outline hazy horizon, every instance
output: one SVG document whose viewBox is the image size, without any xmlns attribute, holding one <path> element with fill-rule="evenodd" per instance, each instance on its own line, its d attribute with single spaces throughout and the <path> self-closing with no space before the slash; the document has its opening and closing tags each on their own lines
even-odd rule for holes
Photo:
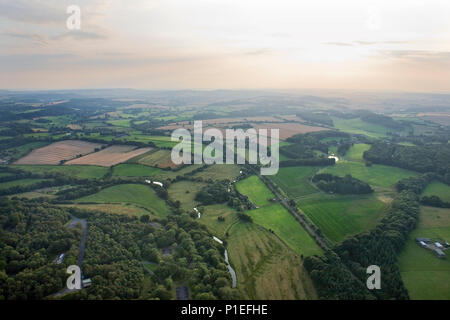
<svg viewBox="0 0 450 320">
<path fill-rule="evenodd" d="M 97 88 L 132 88 L 146 90 L 335 90 L 384 91 L 428 93 L 449 93 L 450 89 L 450 5 L 447 1 L 343 1 L 339 2 L 322 0 L 308 3 L 299 3 L 292 1 L 226 1 L 204 0 L 189 1 L 169 0 L 164 1 L 84 0 L 77 1 L 59 0 L 0 1 L 0 37 L 2 45 L 0 49 L 0 88 L 12 90 L 64 90 Z M 81 30 L 69 30 L 66 25 L 68 5 L 77 4 L 81 10 Z"/>
</svg>

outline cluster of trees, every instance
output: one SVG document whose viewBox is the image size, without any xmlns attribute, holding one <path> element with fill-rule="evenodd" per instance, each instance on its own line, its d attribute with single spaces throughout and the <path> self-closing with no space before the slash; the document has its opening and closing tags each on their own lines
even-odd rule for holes
<svg viewBox="0 0 450 320">
<path fill-rule="evenodd" d="M 450 159 L 450 144 L 430 144 L 419 146 L 406 146 L 382 142 L 377 142 L 372 145 L 370 149 L 364 152 L 364 158 L 374 163 L 390 165 L 412 170 L 424 173 L 429 172 L 433 172 L 442 176 L 445 183 L 450 184 L 450 162 L 447 160 Z"/>
<path fill-rule="evenodd" d="M 428 184 L 439 176 L 433 173 L 427 173 L 416 177 L 410 177 L 402 179 L 397 182 L 395 186 L 398 192 L 399 191 L 400 192 L 405 190 L 413 192 L 418 195 L 421 194 Z"/>
<path fill-rule="evenodd" d="M 229 180 L 222 180 L 224 181 L 219 181 L 208 185 L 203 187 L 196 193 L 195 200 L 198 201 L 204 205 L 208 205 L 218 203 L 223 203 L 229 201 L 229 194 L 228 190 L 229 186 Z"/>
<path fill-rule="evenodd" d="M 421 204 L 435 207 L 446 208 L 450 208 L 450 202 L 443 201 L 441 198 L 435 195 L 430 195 L 432 196 L 422 196 L 420 200 L 420 202 Z"/>
<path fill-rule="evenodd" d="M 309 271 L 321 298 L 331 299 L 408 299 L 409 295 L 402 281 L 397 262 L 397 255 L 404 245 L 410 232 L 416 225 L 419 212 L 419 204 L 417 195 L 409 191 L 401 191 L 393 201 L 390 210 L 374 230 L 348 238 L 321 257 L 317 256 L 306 257 L 304 262 L 305 268 Z M 382 274 L 382 285 L 380 290 L 368 290 L 365 284 L 367 277 L 366 268 L 370 265 L 376 265 L 380 267 Z"/>
<path fill-rule="evenodd" d="M 0 199 L 0 300 L 4 299 L 11 300 L 41 299 L 62 289 L 65 285 L 67 277 L 65 270 L 68 265 L 76 264 L 81 233 L 80 228 L 66 229 L 65 224 L 70 220 L 70 216 L 65 210 L 52 207 L 38 201 L 24 201 L 16 199 L 9 199 L 5 197 Z M 62 264 L 58 265 L 53 262 L 60 253 L 66 254 Z"/>
<path fill-rule="evenodd" d="M 361 115 L 361 120 L 366 121 L 364 122 L 372 123 L 383 126 L 388 128 L 400 130 L 404 128 L 404 124 L 401 123 L 394 120 L 391 117 L 384 115 L 365 111 L 368 113 L 362 116 Z"/>
<path fill-rule="evenodd" d="M 330 192 L 342 194 L 365 194 L 372 193 L 373 191 L 369 184 L 358 179 L 354 178 L 350 175 L 342 177 L 324 173 L 325 174 L 316 174 L 311 180 L 316 183 L 317 187 L 326 192 Z"/>
<path fill-rule="evenodd" d="M 70 298 L 89 299 L 133 299 L 137 298 L 154 299 L 173 299 L 173 289 L 176 283 L 183 283 L 189 286 L 191 298 L 196 299 L 233 299 L 240 298 L 238 291 L 231 288 L 231 279 L 224 260 L 222 246 L 213 241 L 207 229 L 187 214 L 171 215 L 166 218 L 159 220 L 157 225 L 152 220 L 122 215 L 89 212 L 72 209 L 73 214 L 88 220 L 88 235 L 85 259 L 83 265 L 84 275 L 92 279 L 92 286 L 87 289 L 71 294 Z M 155 275 L 150 285 L 143 286 L 144 272 L 141 261 L 148 261 L 157 265 L 154 271 Z M 171 248 L 170 254 L 162 254 L 161 250 L 167 248 Z"/>
<path fill-rule="evenodd" d="M 329 126 L 333 126 L 333 121 L 331 117 L 326 113 L 316 113 L 304 111 L 297 115 L 301 118 L 306 121 L 310 122 L 322 124 Z"/>
<path fill-rule="evenodd" d="M 349 141 L 344 141 L 339 144 L 337 151 L 341 156 L 344 156 L 351 147 L 353 146 L 353 142 Z"/>
</svg>

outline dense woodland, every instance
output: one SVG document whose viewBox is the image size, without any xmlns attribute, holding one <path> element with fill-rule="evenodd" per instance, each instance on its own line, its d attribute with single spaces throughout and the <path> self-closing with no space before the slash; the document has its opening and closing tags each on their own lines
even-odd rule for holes
<svg viewBox="0 0 450 320">
<path fill-rule="evenodd" d="M 177 284 L 185 284 L 191 288 L 191 296 L 195 299 L 232 299 L 239 298 L 238 292 L 231 288 L 231 280 L 225 265 L 222 246 L 213 241 L 211 236 L 206 230 L 187 214 L 176 215 L 157 221 L 157 225 L 146 216 L 139 218 L 120 215 L 56 208 L 45 202 L 2 199 L 0 210 L 1 237 L 0 274 L 0 297 L 4 299 L 39 299 L 46 298 L 64 288 L 67 275 L 64 270 L 68 265 L 75 264 L 81 236 L 80 228 L 69 229 L 64 226 L 74 215 L 87 220 L 88 236 L 85 259 L 82 268 L 84 276 L 92 279 L 92 286 L 66 296 L 67 299 L 134 299 L 142 297 L 149 299 L 174 299 L 174 289 Z M 148 283 L 144 281 L 145 272 L 142 266 L 141 261 L 149 261 L 157 264 L 155 274 Z M 60 253 L 66 253 L 66 257 L 61 265 L 54 264 L 54 260 Z M 163 248 L 170 248 L 170 254 L 165 255 L 161 253 Z"/>
</svg>

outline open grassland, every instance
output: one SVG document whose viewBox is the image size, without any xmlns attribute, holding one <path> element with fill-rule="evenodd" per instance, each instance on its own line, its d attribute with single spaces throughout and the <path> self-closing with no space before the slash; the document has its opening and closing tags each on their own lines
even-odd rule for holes
<svg viewBox="0 0 450 320">
<path fill-rule="evenodd" d="M 160 199 L 152 189 L 148 186 L 137 184 L 120 184 L 102 190 L 98 193 L 80 198 L 74 201 L 77 203 L 107 203 L 111 204 L 115 203 L 132 204 L 145 208 L 157 216 L 163 217 L 169 214 L 169 209 L 164 200 Z"/>
<path fill-rule="evenodd" d="M 167 179 L 173 179 L 177 177 L 178 176 L 182 176 L 191 172 L 199 168 L 204 165 L 197 164 L 193 164 L 191 165 L 187 165 L 182 167 L 175 170 L 162 170 L 158 172 L 155 176 L 156 179 L 164 180 Z"/>
<path fill-rule="evenodd" d="M 385 204 L 373 195 L 330 195 L 322 193 L 316 196 L 303 199 L 299 201 L 298 205 L 302 210 L 316 226 L 320 228 L 322 232 L 327 238 L 336 243 L 341 242 L 347 236 L 353 235 L 373 228 L 383 215 Z"/>
<path fill-rule="evenodd" d="M 201 217 L 198 221 L 202 224 L 206 225 L 211 232 L 216 236 L 220 238 L 224 238 L 227 231 L 230 226 L 238 221 L 237 215 L 234 209 L 229 207 L 225 204 L 218 204 L 212 205 L 204 206 L 200 208 L 201 212 Z M 218 218 L 221 217 L 225 219 L 225 221 L 219 221 Z"/>
<path fill-rule="evenodd" d="M 139 163 L 144 165 L 157 167 L 162 168 L 170 168 L 174 169 L 180 166 L 179 165 L 174 164 L 171 159 L 171 150 L 166 150 L 162 149 L 151 153 L 139 159 L 138 162 Z"/>
<path fill-rule="evenodd" d="M 315 173 L 319 168 L 318 167 L 302 166 L 298 167 L 288 167 L 280 168 L 277 174 L 269 176 L 269 180 L 270 179 L 287 194 L 289 198 L 297 199 L 303 196 L 319 192 L 319 190 L 312 185 L 309 181 L 310 179 Z"/>
<path fill-rule="evenodd" d="M 376 124 L 370 123 L 364 121 L 359 118 L 349 119 L 344 119 L 333 117 L 334 127 L 342 131 L 354 134 L 362 134 L 370 137 L 379 138 L 386 137 L 388 131 L 392 131 L 387 128 Z"/>
<path fill-rule="evenodd" d="M 267 229 L 270 229 L 292 249 L 298 253 L 306 256 L 316 254 L 321 254 L 322 251 L 314 241 L 293 216 L 280 204 L 275 204 L 261 208 L 247 211 L 247 212 L 252 218 L 255 223 L 260 225 Z"/>
<path fill-rule="evenodd" d="M 205 181 L 210 179 L 215 181 L 229 179 L 227 180 L 233 181 L 238 175 L 239 177 L 240 168 L 238 165 L 232 164 L 213 164 L 215 165 L 210 165 L 205 169 L 198 173 L 193 176 L 196 177 L 202 177 Z"/>
<path fill-rule="evenodd" d="M 78 158 L 72 160 L 65 163 L 67 165 L 79 164 L 86 165 L 93 165 L 106 166 L 108 167 L 120 163 L 124 162 L 130 159 L 139 155 L 147 152 L 151 150 L 151 148 L 136 148 L 135 146 L 123 145 L 114 145 L 100 151 Z"/>
<path fill-rule="evenodd" d="M 95 151 L 96 148 L 100 148 L 102 146 L 99 144 L 82 141 L 74 140 L 64 140 L 62 141 L 56 142 L 44 147 L 34 150 L 30 153 L 24 157 L 16 161 L 14 164 L 42 164 L 55 165 L 59 164 L 61 160 L 67 160 L 72 159 L 79 155 L 84 155 Z"/>
<path fill-rule="evenodd" d="M 122 164 L 120 164 L 116 166 L 114 166 L 113 171 L 113 176 L 138 177 L 151 177 L 157 174 L 161 169 L 147 166 L 138 164 L 126 163 Z"/>
<path fill-rule="evenodd" d="M 27 186 L 40 182 L 45 181 L 45 179 L 18 179 L 20 180 L 16 180 L 0 183 L 0 190 L 2 190 L 18 186 Z"/>
<path fill-rule="evenodd" d="M 433 183 L 428 184 L 424 191 L 422 195 L 430 196 L 433 195 L 440 197 L 443 201 L 450 202 L 450 186 L 447 185 L 443 183 L 436 181 L 431 182 Z"/>
<path fill-rule="evenodd" d="M 249 200 L 254 204 L 259 207 L 261 207 L 270 204 L 269 199 L 274 198 L 274 195 L 256 175 L 254 175 L 239 181 L 235 184 L 237 191 L 242 194 L 248 196 Z"/>
<path fill-rule="evenodd" d="M 37 173 L 60 173 L 68 176 L 82 179 L 86 179 L 101 178 L 108 172 L 108 168 L 97 166 L 92 166 L 74 165 L 70 166 L 52 165 L 14 165 L 13 167 L 26 171 Z"/>
<path fill-rule="evenodd" d="M 416 229 L 411 233 L 403 250 L 399 256 L 399 265 L 403 281 L 409 293 L 411 299 L 435 299 L 450 300 L 450 254 L 449 250 L 444 251 L 447 255 L 445 259 L 440 259 L 430 250 L 420 247 L 415 240 L 416 237 L 426 237 L 433 240 L 450 241 L 450 209 L 444 209 L 429 207 L 421 207 L 421 211 L 418 225 Z"/>
<path fill-rule="evenodd" d="M 364 151 L 366 151 L 370 149 L 370 145 L 368 144 L 354 144 L 354 145 L 350 147 L 350 148 L 346 153 L 344 157 L 346 160 L 353 161 L 363 161 L 363 155 Z"/>
<path fill-rule="evenodd" d="M 361 162 L 339 161 L 336 165 L 325 168 L 321 173 L 327 173 L 342 176 L 349 174 L 356 178 L 366 182 L 372 185 L 384 187 L 390 187 L 400 180 L 408 177 L 417 176 L 420 174 L 409 170 L 383 165 L 379 165 L 375 164 L 370 166 L 365 166 L 365 164 Z"/>
<path fill-rule="evenodd" d="M 168 190 L 169 196 L 173 201 L 180 201 L 182 210 L 190 211 L 200 203 L 194 200 L 197 192 L 204 186 L 207 184 L 201 182 L 185 181 L 180 181 L 175 183 L 171 184 Z"/>
<path fill-rule="evenodd" d="M 246 299 L 266 299 L 270 300 L 295 299 L 317 299 L 317 295 L 313 286 L 311 279 L 303 267 L 301 258 L 284 245 L 278 238 L 271 233 L 253 224 L 240 222 L 233 225 L 230 229 L 230 235 L 227 240 L 229 257 L 237 275 L 237 287 Z"/>
</svg>

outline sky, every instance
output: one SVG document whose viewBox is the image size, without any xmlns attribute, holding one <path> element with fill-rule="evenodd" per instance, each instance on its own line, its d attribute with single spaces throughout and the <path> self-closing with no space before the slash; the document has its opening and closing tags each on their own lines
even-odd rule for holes
<svg viewBox="0 0 450 320">
<path fill-rule="evenodd" d="M 91 88 L 184 89 L 337 89 L 392 90 L 419 92 L 450 92 L 450 0 L 397 0 L 393 1 L 335 0 L 300 1 L 296 0 L 54 0 L 0 0 L 0 89 L 68 89 Z M 67 22 L 73 12 L 66 13 L 70 4 L 80 7 L 80 29 L 68 29 Z"/>
</svg>

